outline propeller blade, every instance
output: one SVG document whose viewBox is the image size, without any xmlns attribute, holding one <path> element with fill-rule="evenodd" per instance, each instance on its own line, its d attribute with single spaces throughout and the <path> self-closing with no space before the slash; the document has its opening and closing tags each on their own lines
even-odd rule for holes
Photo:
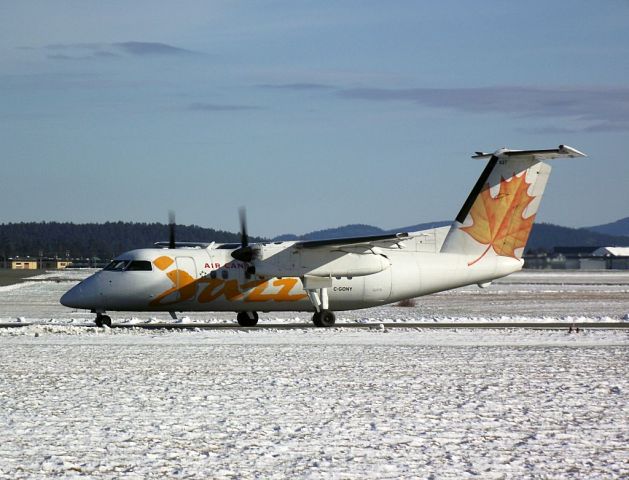
<svg viewBox="0 0 629 480">
<path fill-rule="evenodd" d="M 246 214 L 246 210 L 243 206 L 239 210 L 240 227 L 241 245 L 238 249 L 234 250 L 231 254 L 232 258 L 247 263 L 251 262 L 253 258 L 254 254 L 253 248 L 249 244 L 247 229 Z"/>
<path fill-rule="evenodd" d="M 246 216 L 246 211 L 245 207 L 240 207 L 239 212 L 240 225 L 241 241 L 241 247 L 247 247 L 249 242 L 248 241 L 247 227 Z"/>
<path fill-rule="evenodd" d="M 169 226 L 168 224 L 169 230 L 169 249 L 176 249 L 175 232 L 176 228 L 175 215 L 174 211 L 169 211 Z"/>
</svg>

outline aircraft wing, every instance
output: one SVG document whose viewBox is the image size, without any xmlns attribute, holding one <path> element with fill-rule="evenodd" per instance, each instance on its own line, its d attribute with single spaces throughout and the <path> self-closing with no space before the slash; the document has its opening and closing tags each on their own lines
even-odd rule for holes
<svg viewBox="0 0 629 480">
<path fill-rule="evenodd" d="M 409 238 L 409 234 L 405 232 L 398 233 L 370 236 L 339 238 L 321 240 L 299 241 L 294 245 L 296 248 L 313 249 L 311 248 L 330 247 L 359 246 L 366 246 L 370 247 L 379 246 L 383 246 L 387 247 Z"/>
<path fill-rule="evenodd" d="M 205 242 L 175 242 L 175 248 L 206 248 L 212 243 Z M 159 241 L 154 243 L 154 247 L 169 248 L 171 242 L 167 241 Z"/>
</svg>

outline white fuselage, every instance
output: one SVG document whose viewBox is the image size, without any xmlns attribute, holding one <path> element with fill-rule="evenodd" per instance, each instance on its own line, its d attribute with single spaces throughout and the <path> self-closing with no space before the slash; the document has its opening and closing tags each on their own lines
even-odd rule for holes
<svg viewBox="0 0 629 480">
<path fill-rule="evenodd" d="M 483 284 L 521 269 L 523 260 L 495 255 L 469 267 L 470 256 L 439 252 L 448 227 L 425 231 L 388 247 L 347 247 L 332 251 L 319 252 L 294 248 L 294 242 L 269 243 L 261 247 L 255 275 L 246 275 L 248 264 L 232 259 L 232 250 L 223 245 L 212 245 L 207 248 L 143 249 L 128 252 L 117 257 L 122 261 L 150 264 L 152 269 L 139 271 L 128 269 L 100 271 L 71 289 L 62 299 L 63 305 L 97 311 L 313 311 L 313 305 L 303 287 L 303 277 L 323 278 L 330 283 L 327 292 L 330 309 L 337 311 L 372 307 L 471 284 Z M 277 276 L 276 272 L 294 272 L 294 276 Z"/>
</svg>

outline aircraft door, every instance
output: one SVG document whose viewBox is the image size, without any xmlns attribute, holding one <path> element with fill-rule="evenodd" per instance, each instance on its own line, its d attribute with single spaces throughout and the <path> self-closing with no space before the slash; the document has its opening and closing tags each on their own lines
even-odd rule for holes
<svg viewBox="0 0 629 480">
<path fill-rule="evenodd" d="M 192 257 L 176 257 L 177 276 L 176 277 L 177 289 L 181 291 L 182 288 L 191 283 L 197 278 L 197 273 L 195 261 Z"/>
</svg>

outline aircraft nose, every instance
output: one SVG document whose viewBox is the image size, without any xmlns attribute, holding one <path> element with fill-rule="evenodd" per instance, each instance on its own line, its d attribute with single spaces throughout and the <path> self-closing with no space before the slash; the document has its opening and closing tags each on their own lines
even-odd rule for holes
<svg viewBox="0 0 629 480">
<path fill-rule="evenodd" d="M 82 285 L 78 284 L 69 290 L 61 297 L 60 302 L 64 306 L 72 308 L 83 308 L 82 305 L 83 301 L 82 294 Z"/>
<path fill-rule="evenodd" d="M 66 292 L 60 299 L 60 303 L 66 307 L 82 309 L 94 309 L 102 307 L 103 299 L 101 284 L 98 278 L 98 274 L 95 274 L 76 285 Z"/>
</svg>

